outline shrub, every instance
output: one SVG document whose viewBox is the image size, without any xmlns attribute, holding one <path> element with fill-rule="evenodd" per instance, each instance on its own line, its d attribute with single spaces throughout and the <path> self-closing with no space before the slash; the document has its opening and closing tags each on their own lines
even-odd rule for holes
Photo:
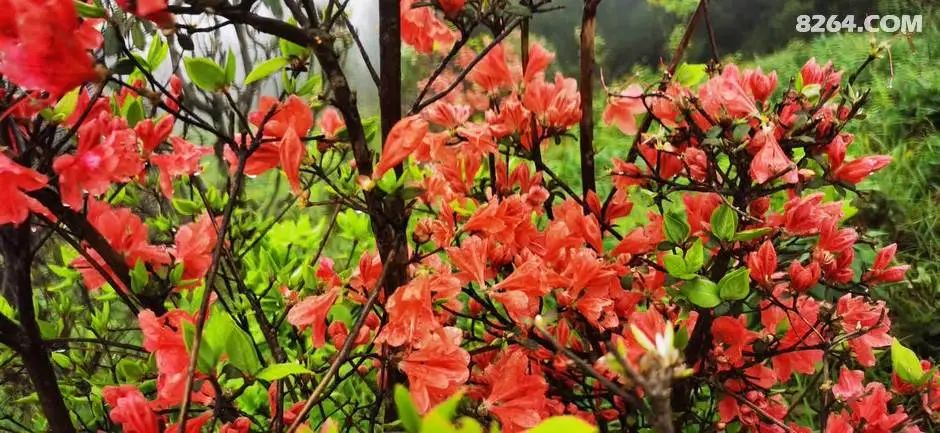
<svg viewBox="0 0 940 433">
<path fill-rule="evenodd" d="M 0 245 L 4 266 L 0 335 L 10 376 L 28 378 L 38 408 L 13 409 L 6 421 L 20 429 L 156 432 L 340 431 L 479 432 L 484 424 L 509 432 L 601 431 L 917 431 L 930 426 L 940 384 L 929 364 L 891 336 L 886 304 L 871 299 L 871 288 L 902 281 L 908 266 L 895 263 L 896 245 L 878 246 L 845 224 L 845 205 L 835 199 L 890 163 L 889 155 L 854 155 L 848 125 L 859 117 L 870 94 L 851 85 L 861 69 L 847 74 L 811 58 L 785 87 L 774 72 L 717 64 L 680 66 L 681 44 L 661 81 L 645 86 L 635 83 L 611 93 L 602 118 L 621 132 L 609 171 L 594 167 L 591 3 L 583 10 L 581 80 L 544 73 L 555 55 L 528 38 L 528 18 L 551 8 L 549 2 L 380 1 L 379 118 L 362 118 L 334 42 L 340 33 L 358 38 L 345 16 L 345 3 L 283 2 L 291 21 L 240 3 L 117 2 L 124 12 L 81 2 L 8 0 L 11 19 L 0 45 L 4 86 L 0 164 Z M 240 77 L 234 51 L 184 57 L 157 35 L 146 52 L 135 52 L 126 39 L 155 24 L 187 51 L 201 35 L 227 27 L 273 36 L 281 53 L 247 65 Z M 441 60 L 409 105 L 402 102 L 400 43 Z M 555 173 L 542 154 L 557 145 L 574 154 L 573 132 L 578 134 L 580 192 Z M 106 63 L 94 65 L 99 19 L 104 17 Z M 167 57 L 188 77 L 156 78 Z M 178 24 L 196 15 L 223 20 L 209 28 Z M 890 352 L 891 376 L 868 371 Z M 2 392 L 7 396 L 26 387 L 19 379 Z M 521 32 L 518 48 L 506 38 Z"/>
</svg>

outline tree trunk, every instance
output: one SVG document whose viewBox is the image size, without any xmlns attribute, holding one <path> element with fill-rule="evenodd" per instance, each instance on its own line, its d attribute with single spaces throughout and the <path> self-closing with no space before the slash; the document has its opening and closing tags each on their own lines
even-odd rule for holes
<svg viewBox="0 0 940 433">
<path fill-rule="evenodd" d="M 593 110 L 593 84 L 595 64 L 595 33 L 597 8 L 601 0 L 584 0 L 580 37 L 580 105 L 581 109 L 580 130 L 580 149 L 581 175 L 583 196 L 586 198 L 589 191 L 596 191 L 595 174 L 595 151 L 593 145 L 593 129 L 594 125 Z"/>
<path fill-rule="evenodd" d="M 13 337 L 14 348 L 19 354 L 36 392 L 43 412 L 48 422 L 50 431 L 57 433 L 71 433 L 75 432 L 70 416 L 57 383 L 57 378 L 35 318 L 35 310 L 33 305 L 30 266 L 31 261 L 30 230 L 29 225 L 25 224 L 19 227 L 8 226 L 0 229 L 0 246 L 2 250 L 5 268 L 3 279 L 3 286 L 8 295 L 13 294 L 22 326 L 22 334 Z"/>
</svg>

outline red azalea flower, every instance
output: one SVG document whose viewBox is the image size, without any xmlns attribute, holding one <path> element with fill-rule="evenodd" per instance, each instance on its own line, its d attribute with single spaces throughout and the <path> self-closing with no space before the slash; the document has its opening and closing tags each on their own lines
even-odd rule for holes
<svg viewBox="0 0 940 433">
<path fill-rule="evenodd" d="M 338 290 L 334 289 L 329 289 L 326 293 L 316 296 L 311 296 L 304 299 L 289 310 L 287 317 L 287 321 L 301 330 L 311 327 L 312 329 L 311 337 L 313 346 L 317 348 L 323 347 L 326 341 L 326 333 L 327 327 L 326 322 L 328 313 L 338 298 Z"/>
<path fill-rule="evenodd" d="M 173 149 L 172 153 L 158 154 L 151 156 L 151 162 L 158 168 L 160 175 L 160 185 L 161 191 L 166 198 L 172 200 L 173 196 L 173 179 L 182 176 L 188 176 L 198 174 L 201 170 L 200 161 L 203 157 L 212 153 L 212 149 L 207 147 L 197 146 L 186 140 L 180 137 L 171 137 L 171 141 Z"/>
<path fill-rule="evenodd" d="M 435 277 L 427 276 L 420 276 L 413 279 L 407 284 L 396 289 L 386 302 L 386 309 L 388 313 L 388 323 L 377 338 L 377 342 L 383 342 L 396 347 L 409 342 L 413 344 L 421 341 L 441 327 L 440 323 L 435 319 L 432 307 L 432 285 L 435 281 Z"/>
<path fill-rule="evenodd" d="M 545 394 L 548 388 L 546 381 L 540 371 L 531 371 L 538 366 L 532 367 L 526 355 L 519 350 L 510 350 L 485 369 L 484 376 L 490 385 L 490 391 L 483 401 L 484 407 L 498 419 L 504 432 L 515 433 L 523 431 L 533 427 L 544 418 L 547 401 Z"/>
<path fill-rule="evenodd" d="M 457 38 L 456 33 L 448 28 L 434 13 L 434 9 L 424 6 L 415 7 L 416 0 L 401 0 L 400 6 L 401 34 L 402 41 L 406 44 L 411 46 L 420 53 L 429 54 L 433 52 L 437 43 L 443 46 L 450 46 Z"/>
<path fill-rule="evenodd" d="M 123 256 L 128 266 L 133 268 L 140 260 L 149 265 L 167 265 L 171 260 L 165 248 L 149 244 L 148 235 L 148 228 L 137 215 L 127 208 L 113 208 L 106 203 L 93 200 L 88 202 L 88 212 L 87 217 L 92 226 L 96 228 L 116 252 Z M 91 291 L 100 288 L 106 281 L 96 268 L 91 265 L 85 257 L 77 257 L 71 265 L 82 273 L 84 285 Z M 111 272 L 93 249 L 87 251 L 95 261 L 107 271 Z M 115 287 L 115 289 L 127 291 L 127 287 Z M 113 281 L 118 279 L 112 274 Z"/>
<path fill-rule="evenodd" d="M 562 130 L 579 123 L 581 117 L 580 98 L 576 80 L 572 78 L 565 78 L 560 73 L 556 73 L 554 82 L 545 81 L 543 74 L 539 74 L 527 84 L 522 100 L 525 107 L 535 115 L 541 126 Z"/>
<path fill-rule="evenodd" d="M 603 115 L 603 120 L 606 124 L 616 126 L 624 135 L 635 135 L 638 130 L 636 120 L 636 116 L 647 112 L 643 99 L 643 88 L 637 84 L 633 84 L 617 95 L 611 96 L 605 109 Z"/>
<path fill-rule="evenodd" d="M 898 244 L 894 243 L 879 250 L 869 272 L 863 276 L 863 281 L 876 284 L 879 283 L 889 283 L 902 281 L 906 272 L 911 267 L 908 265 L 901 265 L 889 267 L 895 256 Z"/>
<path fill-rule="evenodd" d="M 153 22 L 162 28 L 174 28 L 175 22 L 174 16 L 167 9 L 167 0 L 117 0 L 118 5 L 123 9 L 139 17 L 149 20 Z"/>
<path fill-rule="evenodd" d="M 0 196 L 4 199 L 0 201 L 0 226 L 10 223 L 17 225 L 26 220 L 30 212 L 35 212 L 54 219 L 47 209 L 36 200 L 27 194 L 27 192 L 38 190 L 46 186 L 48 180 L 47 177 L 29 168 L 19 165 L 2 153 L 0 153 Z"/>
<path fill-rule="evenodd" d="M 754 136 L 749 147 L 753 147 L 758 149 L 751 162 L 749 173 L 752 178 L 756 183 L 761 184 L 773 179 L 779 178 L 788 183 L 796 183 L 798 179 L 794 163 L 786 156 L 773 134 L 773 130 L 769 128 L 764 128 Z"/>
<path fill-rule="evenodd" d="M 96 30 L 92 21 L 79 19 L 72 0 L 0 0 L 0 10 L 4 11 L 0 16 L 0 74 L 23 88 L 45 90 L 55 97 L 62 95 L 83 83 L 98 78 L 93 68 L 94 60 L 89 51 L 98 47 L 102 40 L 101 34 Z"/>
<path fill-rule="evenodd" d="M 409 389 L 418 411 L 423 414 L 433 406 L 444 401 L 456 392 L 459 386 L 465 383 L 469 377 L 469 368 L 470 356 L 468 352 L 460 347 L 462 331 L 456 328 L 448 327 L 430 335 L 425 341 L 421 342 L 418 349 L 410 353 L 399 363 L 399 367 L 408 377 Z"/>
<path fill-rule="evenodd" d="M 137 387 L 130 385 L 123 385 L 119 386 L 107 386 L 102 389 L 102 397 L 111 408 L 110 419 L 114 422 L 121 425 L 124 432 L 131 433 L 160 433 L 160 419 L 151 408 L 148 401 Z"/>
<path fill-rule="evenodd" d="M 169 137 L 172 132 L 175 121 L 175 117 L 171 116 L 165 116 L 159 120 L 155 125 L 153 120 L 149 118 L 138 122 L 134 129 L 141 142 L 142 153 L 146 157 L 150 155 L 155 149 Z"/>
<path fill-rule="evenodd" d="M 53 169 L 59 176 L 59 185 L 63 203 L 74 209 L 81 209 L 83 191 L 93 197 L 105 193 L 114 182 L 126 182 L 141 172 L 143 165 L 138 151 L 136 134 L 119 120 L 113 121 L 104 114 L 97 119 L 87 122 L 78 129 L 78 146 L 75 154 L 67 154 L 56 157 L 53 163 Z"/>
<path fill-rule="evenodd" d="M 220 428 L 219 433 L 249 433 L 251 425 L 251 421 L 247 418 L 243 417 L 239 417 L 233 421 L 222 425 Z"/>
<path fill-rule="evenodd" d="M 382 154 L 374 170 L 373 175 L 376 179 L 405 160 L 421 143 L 428 132 L 428 123 L 417 115 L 403 118 L 393 126 L 384 144 Z"/>
<path fill-rule="evenodd" d="M 205 277 L 211 262 L 211 256 L 217 242 L 217 231 L 212 219 L 208 214 L 203 214 L 194 222 L 185 225 L 180 228 L 175 237 L 175 254 L 177 263 L 182 263 L 184 267 L 182 276 L 183 284 L 178 288 L 188 288 L 197 286 L 200 280 Z M 193 286 L 193 280 L 197 280 Z M 215 223 L 219 222 L 217 217 Z"/>
<path fill-rule="evenodd" d="M 487 93 L 492 93 L 502 89 L 511 88 L 514 83 L 506 58 L 505 51 L 502 42 L 494 46 L 473 68 L 466 77 L 469 81 L 478 85 L 484 89 Z"/>
<path fill-rule="evenodd" d="M 872 348 L 889 346 L 892 342 L 892 338 L 888 333 L 890 329 L 891 322 L 882 300 L 873 304 L 861 296 L 855 297 L 848 293 L 838 299 L 836 307 L 836 311 L 841 320 L 843 330 L 846 334 L 855 335 L 848 342 L 860 364 L 867 367 L 874 366 L 876 362 Z"/>
<path fill-rule="evenodd" d="M 778 263 L 776 251 L 772 242 L 767 239 L 761 246 L 758 251 L 750 253 L 747 258 L 747 265 L 750 271 L 750 277 L 761 286 L 767 288 L 772 286 Z"/>
</svg>

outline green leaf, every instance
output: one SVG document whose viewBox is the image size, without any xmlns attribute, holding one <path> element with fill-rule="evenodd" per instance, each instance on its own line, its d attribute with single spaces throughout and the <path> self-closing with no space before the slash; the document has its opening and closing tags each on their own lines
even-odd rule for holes
<svg viewBox="0 0 940 433">
<path fill-rule="evenodd" d="M 60 367 L 64 369 L 71 369 L 73 365 L 71 359 L 66 355 L 62 353 L 57 352 L 53 352 L 51 355 L 52 360 Z"/>
<path fill-rule="evenodd" d="M 269 382 L 281 379 L 290 376 L 309 374 L 313 373 L 308 369 L 296 362 L 287 362 L 289 363 L 272 364 L 262 370 L 257 374 L 256 378 Z"/>
<path fill-rule="evenodd" d="M 302 96 L 317 94 L 322 90 L 322 76 L 318 74 L 314 74 L 308 78 L 304 84 L 297 90 L 297 93 Z"/>
<path fill-rule="evenodd" d="M 168 46 L 161 37 L 154 36 L 149 47 L 146 59 L 151 68 L 158 68 L 168 55 L 169 48 Z"/>
<path fill-rule="evenodd" d="M 197 368 L 199 371 L 207 374 L 213 372 L 221 354 L 210 342 L 209 343 L 204 337 L 200 344 L 199 352 L 197 358 Z M 187 352 L 192 352 L 193 343 L 195 335 L 195 326 L 189 322 L 183 322 L 183 332 L 184 340 L 186 344 Z"/>
<path fill-rule="evenodd" d="M 692 64 L 684 63 L 676 70 L 675 77 L 676 81 L 686 87 L 692 87 L 704 81 L 707 77 L 706 64 Z"/>
<path fill-rule="evenodd" d="M 411 398 L 408 390 L 403 386 L 399 384 L 395 386 L 394 396 L 399 418 L 407 433 L 418 433 L 421 428 L 421 418 Z"/>
<path fill-rule="evenodd" d="M 915 385 L 920 385 L 925 376 L 918 356 L 910 349 L 903 345 L 895 338 L 892 343 L 891 348 L 891 355 L 892 369 L 895 374 L 907 383 Z"/>
<path fill-rule="evenodd" d="M 229 48 L 227 55 L 225 65 L 225 77 L 227 83 L 232 83 L 234 80 L 236 72 L 236 59 L 233 51 Z"/>
<path fill-rule="evenodd" d="M 81 89 L 81 87 L 77 87 L 60 98 L 54 106 L 53 112 L 57 120 L 63 120 L 69 117 L 74 111 L 77 106 L 78 97 Z"/>
<path fill-rule="evenodd" d="M 302 46 L 289 41 L 284 39 L 279 39 L 278 42 L 281 53 L 286 58 L 293 56 L 300 58 L 306 57 L 307 50 Z M 280 3 L 279 1 L 274 3 Z"/>
<path fill-rule="evenodd" d="M 704 264 L 704 247 L 700 238 L 696 240 L 685 254 L 685 268 L 686 273 L 694 273 L 699 271 Z"/>
<path fill-rule="evenodd" d="M 682 278 L 690 273 L 687 272 L 685 260 L 679 254 L 666 254 L 663 258 L 664 267 L 669 275 L 678 278 L 686 279 L 687 278 Z"/>
<path fill-rule="evenodd" d="M 184 66 L 188 77 L 196 86 L 205 91 L 214 92 L 219 90 L 226 86 L 227 84 L 225 71 L 214 61 L 207 58 L 201 57 L 199 58 L 184 58 Z"/>
<path fill-rule="evenodd" d="M 684 283 L 680 291 L 690 302 L 697 306 L 705 308 L 713 308 L 721 303 L 721 299 L 719 298 L 717 285 L 711 281 L 700 277 Z"/>
<path fill-rule="evenodd" d="M 130 127 L 133 127 L 145 117 L 144 108 L 140 98 L 129 98 L 123 107 L 122 114 Z"/>
<path fill-rule="evenodd" d="M 720 240 L 729 241 L 733 239 L 737 230 L 737 217 L 735 211 L 727 205 L 723 204 L 716 208 L 711 217 L 710 221 L 712 233 Z"/>
<path fill-rule="evenodd" d="M 145 368 L 137 361 L 125 358 L 118 361 L 116 368 L 119 378 L 121 378 L 123 382 L 133 383 L 138 381 L 146 372 Z"/>
<path fill-rule="evenodd" d="M 200 204 L 192 200 L 174 198 L 172 201 L 172 204 L 175 210 L 180 213 L 186 215 L 195 215 L 201 212 L 201 208 Z"/>
<path fill-rule="evenodd" d="M 431 409 L 425 417 L 426 419 L 431 416 L 438 416 L 444 419 L 449 420 L 453 418 L 456 412 L 458 406 L 463 397 L 463 392 L 458 392 L 443 402 Z"/>
<path fill-rule="evenodd" d="M 668 211 L 665 216 L 664 226 L 667 239 L 676 244 L 684 242 L 690 233 L 690 228 L 685 217 L 684 212 L 678 211 Z"/>
<path fill-rule="evenodd" d="M 244 85 L 248 85 L 256 81 L 263 79 L 285 67 L 289 63 L 286 57 L 276 57 L 271 59 L 270 59 L 263 62 L 254 67 L 246 77 L 244 81 Z"/>
<path fill-rule="evenodd" d="M 745 299 L 749 293 L 749 286 L 750 280 L 748 268 L 739 268 L 724 275 L 721 279 L 718 284 L 719 295 L 722 300 L 738 300 Z"/>
<path fill-rule="evenodd" d="M 80 17 L 85 18 L 102 18 L 106 17 L 106 11 L 102 8 L 97 6 L 97 5 L 85 3 L 84 1 L 78 0 L 72 0 L 76 11 Z"/>
<path fill-rule="evenodd" d="M 574 416 L 567 415 L 554 417 L 547 419 L 542 422 L 528 431 L 528 433 L 594 433 L 598 431 L 597 428 L 581 419 Z"/>
<path fill-rule="evenodd" d="M 119 75 L 127 75 L 133 73 L 137 66 L 132 59 L 128 58 L 122 58 L 118 60 L 109 68 L 112 73 Z"/>
<path fill-rule="evenodd" d="M 131 280 L 131 288 L 134 293 L 140 293 L 147 285 L 149 281 L 149 274 L 143 260 L 138 260 L 135 265 L 131 270 L 130 274 Z"/>
<path fill-rule="evenodd" d="M 206 342 L 211 344 L 215 348 L 222 348 L 219 352 L 228 355 L 229 363 L 245 373 L 253 373 L 262 367 L 254 348 L 254 343 L 249 335 L 236 324 L 226 311 L 217 309 L 211 316 L 207 323 L 205 332 Z"/>
<path fill-rule="evenodd" d="M 771 232 L 771 228 L 764 227 L 760 228 L 745 230 L 738 232 L 733 236 L 732 240 L 737 241 L 750 241 L 761 237 Z"/>
</svg>

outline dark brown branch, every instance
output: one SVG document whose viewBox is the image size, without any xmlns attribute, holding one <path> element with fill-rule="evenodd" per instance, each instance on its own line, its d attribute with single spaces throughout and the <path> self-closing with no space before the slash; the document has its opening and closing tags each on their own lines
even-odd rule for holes
<svg viewBox="0 0 940 433">
<path fill-rule="evenodd" d="M 579 136 L 582 189 L 585 200 L 589 191 L 596 191 L 595 168 L 595 150 L 593 144 L 593 130 L 594 126 L 593 107 L 593 81 L 595 65 L 595 33 L 597 8 L 601 0 L 584 0 L 580 37 L 580 97 L 581 115 Z"/>
</svg>

